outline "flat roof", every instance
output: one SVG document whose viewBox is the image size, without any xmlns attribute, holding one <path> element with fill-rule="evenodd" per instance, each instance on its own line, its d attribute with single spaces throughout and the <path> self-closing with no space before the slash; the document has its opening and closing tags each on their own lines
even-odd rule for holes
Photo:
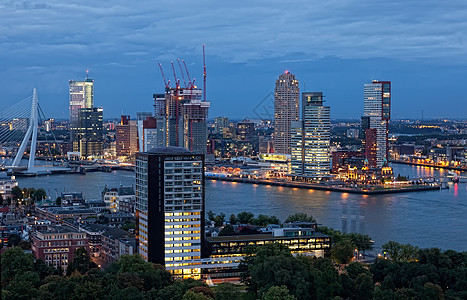
<svg viewBox="0 0 467 300">
<path fill-rule="evenodd" d="M 331 237 L 318 232 L 315 232 L 313 235 L 289 237 L 285 236 L 274 236 L 271 234 L 266 233 L 266 234 L 241 235 L 218 236 L 216 237 L 206 237 L 206 240 L 213 242 L 226 242 L 241 241 L 274 240 L 282 240 L 286 239 L 305 238 L 327 237 Z"/>
</svg>

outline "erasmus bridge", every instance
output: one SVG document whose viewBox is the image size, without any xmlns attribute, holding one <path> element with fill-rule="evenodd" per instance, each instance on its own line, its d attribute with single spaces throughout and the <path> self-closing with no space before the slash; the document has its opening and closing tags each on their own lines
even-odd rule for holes
<svg viewBox="0 0 467 300">
<path fill-rule="evenodd" d="M 32 95 L 8 107 L 0 109 L 0 170 L 34 176 L 40 174 L 46 174 L 54 171 L 67 170 L 70 168 L 57 166 L 52 160 L 52 165 L 35 165 L 38 136 L 42 134 L 39 129 L 39 122 L 45 120 L 45 116 L 39 104 L 37 91 L 34 87 Z M 24 165 L 24 159 L 25 153 L 29 153 L 29 157 L 26 165 Z M 49 157 L 53 158 L 51 151 L 50 142 L 48 148 Z"/>
</svg>

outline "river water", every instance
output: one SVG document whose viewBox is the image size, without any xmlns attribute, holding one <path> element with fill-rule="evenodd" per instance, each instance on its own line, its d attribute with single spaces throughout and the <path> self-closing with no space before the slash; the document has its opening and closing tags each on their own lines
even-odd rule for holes
<svg viewBox="0 0 467 300">
<path fill-rule="evenodd" d="M 371 196 L 323 191 L 207 180 L 206 185 L 206 211 L 222 212 L 228 215 L 244 211 L 250 211 L 256 215 L 261 214 L 275 215 L 283 221 L 290 214 L 301 212 L 313 215 L 321 224 L 347 232 L 356 232 L 370 235 L 374 241 L 377 248 L 389 240 L 393 240 L 403 243 L 409 243 L 422 247 L 436 247 L 461 251 L 467 251 L 467 183 L 449 184 L 450 189 L 409 193 L 378 195 Z M 53 199 L 63 191 L 82 191 L 87 199 L 99 199 L 104 186 L 113 187 L 120 185 L 134 185 L 134 173 L 127 171 L 114 171 L 110 173 L 97 172 L 84 175 L 58 175 L 29 178 L 18 178 L 20 187 L 44 188 Z M 393 165 L 395 175 L 400 174 L 412 178 L 444 175 L 446 171 L 431 168 L 400 165 Z"/>
</svg>

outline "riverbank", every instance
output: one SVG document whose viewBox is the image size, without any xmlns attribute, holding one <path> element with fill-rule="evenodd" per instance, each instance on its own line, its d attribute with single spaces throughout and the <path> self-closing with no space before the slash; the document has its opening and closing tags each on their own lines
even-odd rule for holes
<svg viewBox="0 0 467 300">
<path fill-rule="evenodd" d="M 467 172 L 467 168 L 463 168 L 448 166 L 441 166 L 423 163 L 419 163 L 411 162 L 396 160 L 390 160 L 389 162 L 397 164 L 410 165 L 417 166 L 430 167 L 440 169 L 455 170 L 453 171 Z"/>
<path fill-rule="evenodd" d="M 277 186 L 297 188 L 307 189 L 320 190 L 344 193 L 349 193 L 366 195 L 389 194 L 398 193 L 415 192 L 435 190 L 443 189 L 441 185 L 424 185 L 394 188 L 386 188 L 380 187 L 373 189 L 367 189 L 344 187 L 327 186 L 323 184 L 316 184 L 288 181 L 277 181 L 257 179 L 224 177 L 219 177 L 206 175 L 205 178 L 207 179 L 223 181 L 243 183 Z"/>
</svg>

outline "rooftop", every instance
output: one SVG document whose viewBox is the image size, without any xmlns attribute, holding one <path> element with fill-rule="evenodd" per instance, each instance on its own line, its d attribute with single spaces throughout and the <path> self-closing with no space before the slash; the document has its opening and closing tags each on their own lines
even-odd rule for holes
<svg viewBox="0 0 467 300">
<path fill-rule="evenodd" d="M 185 148 L 179 147 L 169 146 L 171 147 L 166 147 L 154 148 L 150 150 L 147 152 L 145 153 L 152 154 L 192 154 L 192 152 Z"/>
<path fill-rule="evenodd" d="M 247 241 L 270 240 L 299 239 L 308 238 L 315 237 L 313 238 L 320 237 L 330 237 L 318 232 L 314 232 L 313 235 L 307 236 L 292 237 L 280 236 L 274 236 L 270 233 L 261 234 L 243 235 L 232 235 L 224 236 L 210 237 L 206 237 L 206 240 L 210 242 L 226 242 Z"/>
</svg>

